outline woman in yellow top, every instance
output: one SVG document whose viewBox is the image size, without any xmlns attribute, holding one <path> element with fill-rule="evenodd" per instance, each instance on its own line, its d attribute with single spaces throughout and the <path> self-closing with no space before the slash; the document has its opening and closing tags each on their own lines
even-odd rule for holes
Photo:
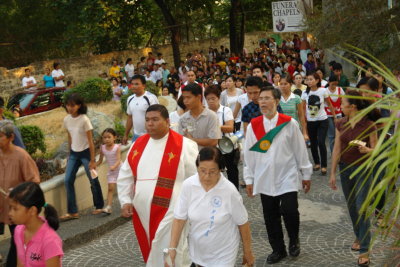
<svg viewBox="0 0 400 267">
<path fill-rule="evenodd" d="M 117 60 L 113 60 L 112 62 L 112 66 L 109 70 L 109 73 L 110 77 L 114 77 L 117 78 L 119 77 L 120 67 L 119 65 L 118 67 L 118 62 Z"/>
</svg>

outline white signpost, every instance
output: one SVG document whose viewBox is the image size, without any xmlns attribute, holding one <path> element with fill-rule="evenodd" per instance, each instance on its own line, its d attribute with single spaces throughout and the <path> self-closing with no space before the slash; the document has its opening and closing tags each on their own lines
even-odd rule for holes
<svg viewBox="0 0 400 267">
<path fill-rule="evenodd" d="M 297 32 L 303 30 L 302 23 L 303 25 L 303 15 L 298 6 L 298 1 L 294 0 L 295 1 L 286 1 L 272 2 L 272 6 L 273 26 L 274 32 Z"/>
</svg>

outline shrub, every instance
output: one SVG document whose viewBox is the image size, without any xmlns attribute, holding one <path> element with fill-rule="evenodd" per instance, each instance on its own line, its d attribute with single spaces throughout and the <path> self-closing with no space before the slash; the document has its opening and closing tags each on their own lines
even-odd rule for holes
<svg viewBox="0 0 400 267">
<path fill-rule="evenodd" d="M 130 96 L 133 94 L 130 90 L 129 93 L 125 95 L 121 96 L 120 100 L 121 104 L 121 109 L 123 113 L 126 113 L 127 109 L 127 100 L 129 97 Z"/>
<path fill-rule="evenodd" d="M 7 119 L 12 121 L 15 122 L 16 118 L 12 111 L 8 110 L 6 110 L 3 112 L 3 116 Z"/>
<path fill-rule="evenodd" d="M 121 143 L 123 137 L 125 133 L 126 128 L 125 127 L 122 123 L 121 120 L 117 119 L 115 120 L 114 121 L 114 128 L 116 132 L 117 136 L 117 143 Z"/>
<path fill-rule="evenodd" d="M 86 103 L 95 103 L 97 104 L 104 101 L 109 101 L 113 98 L 113 94 L 110 82 L 100 78 L 89 78 L 76 86 L 72 89 L 67 91 L 64 95 L 64 103 L 68 96 L 73 93 L 77 93 L 83 98 Z"/>
<path fill-rule="evenodd" d="M 21 133 L 23 141 L 26 147 L 26 151 L 31 155 L 32 155 L 38 150 L 39 150 L 44 153 L 46 152 L 46 147 L 44 134 L 40 128 L 36 126 L 26 125 L 18 126 Z"/>
</svg>

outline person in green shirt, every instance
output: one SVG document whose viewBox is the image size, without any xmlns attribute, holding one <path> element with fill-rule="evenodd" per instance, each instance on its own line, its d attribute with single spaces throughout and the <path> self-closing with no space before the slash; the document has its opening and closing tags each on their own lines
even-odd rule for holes
<svg viewBox="0 0 400 267">
<path fill-rule="evenodd" d="M 346 75 L 343 74 L 343 68 L 341 64 L 339 63 L 335 63 L 332 68 L 333 68 L 333 72 L 339 82 L 338 81 L 338 86 L 343 88 L 345 91 L 350 84 L 348 79 Z"/>
<path fill-rule="evenodd" d="M 292 82 L 290 75 L 281 77 L 279 84 L 279 88 L 281 92 L 281 96 L 279 104 L 281 106 L 283 114 L 290 116 L 296 120 L 300 124 L 301 128 L 305 141 L 309 140 L 307 132 L 306 122 L 305 119 L 304 110 L 302 106 L 301 98 L 297 95 L 291 92 Z"/>
</svg>

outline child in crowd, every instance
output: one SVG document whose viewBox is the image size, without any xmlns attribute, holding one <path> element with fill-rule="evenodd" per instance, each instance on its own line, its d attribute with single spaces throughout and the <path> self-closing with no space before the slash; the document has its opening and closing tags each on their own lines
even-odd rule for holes
<svg viewBox="0 0 400 267">
<path fill-rule="evenodd" d="M 54 207 L 45 202 L 44 194 L 39 185 L 33 182 L 26 182 L 19 185 L 12 190 L 9 195 L 10 205 L 9 216 L 13 223 L 17 225 L 14 234 L 14 240 L 17 250 L 17 266 L 55 266 L 62 266 L 62 256 L 63 258 L 62 240 L 55 231 L 59 226 L 59 222 L 57 212 Z M 38 215 L 44 207 L 44 218 Z"/>
<path fill-rule="evenodd" d="M 103 144 L 100 150 L 100 157 L 97 163 L 98 167 L 103 161 L 103 159 L 105 156 L 109 169 L 107 176 L 108 183 L 108 187 L 107 206 L 103 210 L 104 213 L 111 214 L 112 210 L 111 209 L 115 187 L 117 180 L 121 163 L 121 152 L 120 145 L 115 143 L 117 134 L 114 129 L 108 128 L 103 131 L 102 136 Z"/>
<path fill-rule="evenodd" d="M 70 153 L 66 167 L 65 178 L 65 184 L 67 196 L 67 211 L 68 213 L 59 218 L 62 220 L 79 219 L 78 208 L 76 202 L 76 198 L 74 184 L 79 167 L 83 165 L 86 173 L 91 185 L 91 188 L 95 209 L 92 213 L 93 215 L 102 213 L 104 202 L 101 188 L 98 177 L 92 177 L 91 170 L 96 169 L 95 154 L 95 150 L 93 140 L 92 125 L 89 119 L 86 115 L 87 111 L 87 107 L 82 97 L 77 93 L 73 93 L 66 99 L 66 107 L 68 114 L 64 119 L 64 126 L 67 130 L 70 149 Z"/>
</svg>

